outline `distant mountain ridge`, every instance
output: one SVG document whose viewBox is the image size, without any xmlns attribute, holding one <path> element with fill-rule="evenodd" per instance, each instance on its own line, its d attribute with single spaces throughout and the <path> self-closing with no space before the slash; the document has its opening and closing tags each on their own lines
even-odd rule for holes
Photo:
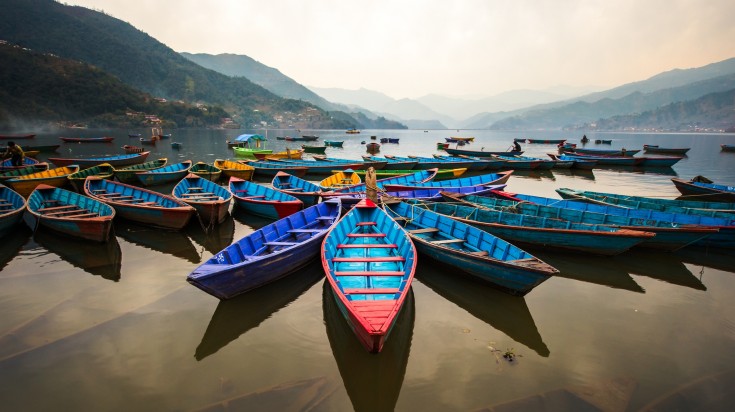
<svg viewBox="0 0 735 412">
<path fill-rule="evenodd" d="M 233 78 L 202 67 L 188 60 L 165 45 L 127 23 L 100 12 L 76 6 L 69 6 L 50 0 L 3 0 L 3 11 L 0 15 L 0 38 L 45 53 L 52 53 L 62 57 L 89 63 L 116 76 L 126 84 L 158 97 L 222 105 L 242 115 L 244 123 L 256 123 L 273 120 L 276 113 L 300 113 L 314 106 L 304 101 L 282 98 L 244 78 Z M 344 122 L 334 122 L 333 118 L 323 113 L 319 121 L 320 126 L 339 128 L 346 127 Z"/>
</svg>

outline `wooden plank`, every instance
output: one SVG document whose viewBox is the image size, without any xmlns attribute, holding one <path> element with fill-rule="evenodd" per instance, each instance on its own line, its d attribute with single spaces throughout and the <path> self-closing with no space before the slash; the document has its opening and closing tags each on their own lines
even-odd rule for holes
<svg viewBox="0 0 735 412">
<path fill-rule="evenodd" d="M 38 210 L 41 213 L 45 213 L 49 211 L 65 210 L 78 208 L 78 206 L 74 205 L 66 205 L 64 206 L 60 206 L 43 208 Z"/>
<path fill-rule="evenodd" d="M 399 276 L 401 277 L 405 275 L 405 272 L 397 271 L 335 271 L 333 275 L 338 276 Z"/>
<path fill-rule="evenodd" d="M 323 231 L 326 229 L 292 229 L 287 231 L 288 233 L 292 233 L 296 234 L 301 233 L 318 233 Z"/>
<path fill-rule="evenodd" d="M 439 232 L 439 229 L 435 228 L 421 228 L 423 229 L 419 229 L 409 230 L 408 232 L 413 234 L 428 233 L 435 233 Z"/>
<path fill-rule="evenodd" d="M 351 233 L 346 236 L 349 238 L 357 238 L 366 237 L 375 238 L 386 237 L 386 233 L 357 233 L 355 234 Z"/>
<path fill-rule="evenodd" d="M 474 252 L 466 252 L 473 255 L 482 256 L 488 256 L 489 254 L 489 252 L 487 251 L 478 251 Z"/>
<path fill-rule="evenodd" d="M 387 256 L 383 257 L 338 257 L 332 258 L 332 261 L 336 263 L 341 262 L 394 262 L 405 262 L 406 258 L 399 256 Z"/>
<path fill-rule="evenodd" d="M 466 241 L 463 239 L 446 239 L 444 240 L 431 240 L 430 243 L 435 244 L 440 244 L 459 243 L 463 243 Z"/>
<path fill-rule="evenodd" d="M 378 224 L 375 222 L 359 222 L 355 225 L 358 226 L 374 226 Z"/>
<path fill-rule="evenodd" d="M 264 245 L 269 246 L 290 246 L 295 245 L 300 243 L 298 242 L 265 242 Z"/>
<path fill-rule="evenodd" d="M 397 244 L 338 244 L 336 249 L 358 248 L 397 248 Z"/>
<path fill-rule="evenodd" d="M 400 290 L 396 288 L 345 288 L 343 292 L 347 295 L 356 294 L 395 294 L 400 292 Z"/>
<path fill-rule="evenodd" d="M 101 216 L 97 213 L 84 213 L 86 214 L 72 215 L 67 216 L 65 217 L 74 218 L 84 218 L 93 217 L 97 217 Z"/>
</svg>

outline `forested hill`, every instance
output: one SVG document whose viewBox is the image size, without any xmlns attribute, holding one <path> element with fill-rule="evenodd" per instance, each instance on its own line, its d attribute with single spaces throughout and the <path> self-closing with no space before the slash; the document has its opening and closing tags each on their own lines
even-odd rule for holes
<svg viewBox="0 0 735 412">
<path fill-rule="evenodd" d="M 118 78 L 88 64 L 30 50 L 2 42 L 0 48 L 0 131 L 28 125 L 36 121 L 47 122 L 69 121 L 86 123 L 91 126 L 106 127 L 146 126 L 144 114 L 152 114 L 163 120 L 165 126 L 178 126 L 201 127 L 219 124 L 221 118 L 230 116 L 221 108 L 210 106 L 199 107 L 178 103 L 160 103 L 150 96 L 122 83 Z"/>
<path fill-rule="evenodd" d="M 86 62 L 114 75 L 127 84 L 155 96 L 169 99 L 223 105 L 226 109 L 239 111 L 243 116 L 242 122 L 254 122 L 262 120 L 271 120 L 273 116 L 287 112 L 298 113 L 315 107 L 305 102 L 281 98 L 244 78 L 233 78 L 202 67 L 188 60 L 155 39 L 127 23 L 100 12 L 76 6 L 69 6 L 50 0 L 1 0 L 2 12 L 0 16 L 0 39 L 43 53 L 52 53 L 64 58 Z M 333 127 L 345 127 L 341 123 Z"/>
</svg>

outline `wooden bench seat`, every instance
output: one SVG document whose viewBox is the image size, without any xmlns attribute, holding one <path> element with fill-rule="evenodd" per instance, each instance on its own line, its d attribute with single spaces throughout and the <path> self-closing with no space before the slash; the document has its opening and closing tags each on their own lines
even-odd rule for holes
<svg viewBox="0 0 735 412">
<path fill-rule="evenodd" d="M 342 249 L 355 248 L 353 249 L 362 248 L 397 248 L 397 244 L 338 244 L 336 249 Z"/>
<path fill-rule="evenodd" d="M 423 229 L 418 229 L 408 230 L 408 232 L 413 234 L 430 233 L 435 233 L 439 232 L 439 229 L 435 228 L 421 228 Z"/>
<path fill-rule="evenodd" d="M 443 240 L 430 240 L 429 242 L 433 244 L 440 244 L 459 243 L 463 243 L 466 241 L 463 239 L 445 239 Z"/>
<path fill-rule="evenodd" d="M 296 234 L 301 233 L 318 233 L 323 231 L 326 229 L 291 229 L 286 232 Z"/>
<path fill-rule="evenodd" d="M 60 211 L 44 214 L 44 216 L 53 217 L 57 217 L 68 216 L 76 214 L 79 214 L 90 213 L 90 211 L 85 209 L 74 209 L 76 210 L 72 210 Z"/>
<path fill-rule="evenodd" d="M 336 263 L 343 262 L 363 262 L 367 263 L 384 262 L 405 262 L 405 258 L 400 256 L 386 256 L 382 257 L 338 257 L 332 258 L 332 261 Z"/>
<path fill-rule="evenodd" d="M 74 205 L 66 205 L 64 206 L 48 207 L 37 210 L 41 213 L 45 213 L 51 211 L 51 212 L 55 211 L 64 210 L 74 209 L 78 209 L 78 206 Z"/>
<path fill-rule="evenodd" d="M 366 237 L 375 238 L 386 237 L 386 233 L 351 233 L 346 236 L 349 238 L 357 238 Z"/>
<path fill-rule="evenodd" d="M 338 276 L 401 276 L 401 277 L 405 275 L 405 273 L 400 271 L 335 271 L 333 275 Z"/>
<path fill-rule="evenodd" d="M 362 294 L 393 294 L 401 292 L 396 288 L 345 288 L 343 292 L 347 295 Z"/>
<path fill-rule="evenodd" d="M 355 225 L 359 227 L 362 226 L 374 226 L 378 223 L 374 222 L 359 222 Z"/>
<path fill-rule="evenodd" d="M 208 195 L 212 196 L 215 194 L 211 192 L 197 192 L 195 193 L 185 193 L 181 195 L 184 196 L 204 196 Z"/>
<path fill-rule="evenodd" d="M 95 217 L 99 217 L 99 214 L 97 213 L 83 213 L 85 214 L 71 215 L 66 217 L 75 218 L 82 218 Z"/>
<path fill-rule="evenodd" d="M 264 245 L 269 246 L 292 246 L 297 244 L 300 242 L 285 242 L 276 241 L 272 242 L 264 242 Z"/>
</svg>

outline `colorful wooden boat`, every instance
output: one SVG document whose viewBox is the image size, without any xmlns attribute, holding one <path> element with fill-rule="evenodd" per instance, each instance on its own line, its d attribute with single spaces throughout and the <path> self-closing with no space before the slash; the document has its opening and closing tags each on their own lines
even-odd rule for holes
<svg viewBox="0 0 735 412">
<path fill-rule="evenodd" d="M 540 168 L 542 164 L 547 165 L 548 170 L 555 164 L 551 161 L 542 159 L 525 157 L 509 156 L 494 156 L 495 158 L 504 162 L 503 167 L 507 168 L 528 170 L 532 170 Z"/>
<path fill-rule="evenodd" d="M 136 173 L 144 171 L 154 170 L 165 166 L 167 162 L 167 158 L 159 158 L 159 159 L 130 166 L 119 168 L 115 168 L 114 173 L 115 178 L 121 182 L 126 183 L 137 182 Z"/>
<path fill-rule="evenodd" d="M 655 153 L 670 154 L 685 155 L 691 148 L 668 148 L 660 147 L 657 145 L 648 145 L 644 144 L 643 149 L 645 153 Z"/>
<path fill-rule="evenodd" d="M 518 201 L 481 197 L 467 196 L 462 201 L 470 202 L 481 207 L 496 209 L 506 208 L 520 214 L 534 217 L 556 219 L 565 222 L 606 225 L 618 228 L 643 231 L 655 233 L 655 237 L 646 240 L 640 243 L 640 247 L 647 247 L 672 251 L 695 244 L 718 232 L 717 228 L 695 225 L 679 225 L 666 221 L 621 215 L 616 212 L 610 213 L 603 213 L 603 211 L 584 210 L 595 205 L 579 202 L 563 203 L 569 201 L 554 199 L 559 206 L 550 206 Z M 626 209 L 611 208 L 619 210 L 630 210 Z"/>
<path fill-rule="evenodd" d="M 218 181 L 222 173 L 222 170 L 216 166 L 202 162 L 197 162 L 190 168 L 190 172 L 196 175 L 214 182 Z"/>
<path fill-rule="evenodd" d="M 71 165 L 29 174 L 6 180 L 5 182 L 18 193 L 27 198 L 36 187 L 41 184 L 56 187 L 62 187 L 69 183 L 67 176 L 80 170 L 78 165 Z"/>
<path fill-rule="evenodd" d="M 612 220 L 612 216 L 631 219 L 631 222 L 620 222 L 624 225 L 637 226 L 647 226 L 683 228 L 694 228 L 703 227 L 717 230 L 693 245 L 708 246 L 722 248 L 735 248 L 735 216 L 728 214 L 721 216 L 714 216 L 692 215 L 632 208 L 622 208 L 612 205 L 599 204 L 572 200 L 562 200 L 524 194 L 515 194 L 508 197 L 512 200 L 531 203 L 544 206 L 549 206 L 587 213 L 588 212 L 609 215 Z M 465 200 L 482 202 L 483 200 L 473 197 L 467 197 Z M 656 232 L 655 228 L 646 228 L 647 231 Z"/>
<path fill-rule="evenodd" d="M 382 188 L 389 191 L 404 190 L 408 190 L 422 188 L 439 188 L 456 187 L 479 186 L 498 185 L 505 184 L 508 180 L 513 172 L 513 170 L 502 172 L 475 176 L 465 177 L 440 181 L 428 181 L 417 183 L 412 183 L 406 184 L 389 182 L 382 185 Z"/>
<path fill-rule="evenodd" d="M 400 203 L 387 205 L 386 210 L 409 234 L 419 252 L 512 294 L 523 296 L 554 274 L 559 273 L 556 269 L 525 251 L 491 234 L 472 226 L 414 205 Z"/>
<path fill-rule="evenodd" d="M 419 170 L 436 169 L 449 167 L 442 164 L 447 163 L 437 158 L 415 157 L 417 156 L 405 157 L 387 155 L 384 157 L 390 161 L 397 162 L 407 162 L 408 165 L 412 162 L 417 162 L 409 169 L 403 169 L 406 170 L 412 170 L 410 169 Z M 466 165 L 472 163 L 471 161 L 463 160 Z M 452 162 L 452 167 L 456 163 Z"/>
<path fill-rule="evenodd" d="M 233 177 L 229 179 L 229 190 L 233 193 L 236 205 L 255 215 L 275 219 L 281 219 L 303 209 L 303 202 L 295 197 L 281 192 L 269 187 L 250 182 Z"/>
<path fill-rule="evenodd" d="M 376 170 L 381 170 L 385 169 L 389 162 L 388 158 L 380 160 L 377 158 L 372 158 L 368 156 L 363 156 L 363 160 L 346 159 L 332 158 L 321 155 L 312 155 L 315 161 L 336 163 L 341 164 L 346 164 L 350 166 L 356 166 L 354 167 L 347 167 L 356 171 L 359 170 L 366 170 L 370 167 L 372 167 Z"/>
<path fill-rule="evenodd" d="M 385 178 L 376 180 L 376 185 L 378 189 L 386 189 L 386 186 L 391 184 L 398 185 L 410 185 L 419 184 L 431 181 L 435 177 L 437 170 L 424 170 L 415 172 L 409 175 L 403 175 Z M 321 195 L 325 196 L 331 194 L 342 195 L 340 194 L 365 192 L 366 188 L 365 182 L 357 185 L 350 186 L 336 190 L 332 192 L 326 192 Z"/>
<path fill-rule="evenodd" d="M 503 162 L 494 158 L 483 158 L 461 155 L 457 156 L 451 155 L 442 155 L 434 154 L 431 156 L 444 162 L 440 166 L 445 168 L 456 167 L 466 167 L 470 170 L 477 171 L 499 169 L 503 164 Z"/>
<path fill-rule="evenodd" d="M 526 143 L 533 144 L 553 144 L 557 145 L 565 143 L 567 139 L 532 139 L 528 138 Z"/>
<path fill-rule="evenodd" d="M 59 137 L 62 141 L 72 143 L 104 143 L 111 142 L 115 137 Z"/>
<path fill-rule="evenodd" d="M 253 134 L 243 134 L 233 139 L 233 142 L 239 145 L 232 148 L 236 156 L 240 156 L 248 158 L 255 158 L 255 153 L 272 153 L 271 149 L 265 149 L 265 142 L 267 139 L 261 135 Z"/>
<path fill-rule="evenodd" d="M 70 174 L 67 177 L 75 191 L 83 194 L 85 180 L 89 176 L 97 176 L 104 179 L 112 179 L 114 175 L 114 168 L 108 164 L 104 163 L 99 165 L 80 170 Z"/>
<path fill-rule="evenodd" d="M 40 162 L 34 158 L 28 157 L 23 157 L 21 166 L 13 166 L 12 159 L 7 159 L 0 161 L 0 172 L 5 172 L 24 168 L 28 166 L 38 165 Z"/>
<path fill-rule="evenodd" d="M 57 166 L 66 166 L 71 164 L 75 164 L 81 167 L 89 167 L 104 163 L 107 163 L 117 168 L 142 163 L 144 162 L 150 153 L 149 151 L 139 153 L 125 154 L 109 156 L 85 158 L 50 158 L 47 160 Z"/>
<path fill-rule="evenodd" d="M 310 153 L 323 154 L 326 152 L 327 146 L 317 146 L 303 145 L 301 146 L 305 153 Z"/>
<path fill-rule="evenodd" d="M 671 178 L 672 181 L 683 197 L 689 200 L 716 201 L 717 202 L 735 202 L 735 186 L 715 184 L 708 179 L 699 176 L 688 181 L 678 178 Z"/>
<path fill-rule="evenodd" d="M 564 158 L 567 159 L 586 161 L 584 160 L 594 161 L 596 166 L 634 166 L 642 163 L 643 159 L 629 156 L 599 156 L 580 153 L 565 153 Z"/>
<path fill-rule="evenodd" d="M 43 171 L 48 170 L 48 163 L 42 162 L 44 163 L 37 163 L 32 165 L 24 166 L 6 171 L 0 172 L 0 182 L 6 181 L 6 180 L 29 174 Z"/>
<path fill-rule="evenodd" d="M 577 154 L 587 154 L 601 156 L 599 155 L 612 156 L 633 156 L 641 151 L 641 150 L 612 149 L 602 149 L 580 148 L 576 148 L 572 151 Z"/>
<path fill-rule="evenodd" d="M 26 202 L 25 198 L 5 185 L 0 184 L 0 237 L 12 231 L 15 226 L 22 220 L 24 211 L 26 207 Z"/>
<path fill-rule="evenodd" d="M 375 142 L 371 142 L 366 144 L 366 150 L 371 153 L 378 152 L 380 148 L 380 144 Z"/>
<path fill-rule="evenodd" d="M 99 242 L 105 242 L 109 239 L 115 211 L 112 207 L 97 200 L 77 193 L 40 183 L 33 191 L 28 199 L 26 216 L 31 227 L 44 227 L 72 237 Z"/>
<path fill-rule="evenodd" d="M 304 267 L 318 255 L 322 241 L 326 235 L 337 223 L 341 209 L 339 200 L 333 200 L 320 203 L 282 218 L 251 233 L 217 253 L 193 271 L 187 277 L 187 281 L 202 290 L 220 299 L 227 299 L 276 281 Z"/>
<path fill-rule="evenodd" d="M 591 170 L 597 164 L 597 160 L 593 159 L 584 158 L 578 157 L 571 157 L 565 154 L 558 155 L 551 153 L 546 154 L 553 160 L 557 162 L 557 166 L 560 163 L 572 163 L 572 168 L 578 169 Z"/>
<path fill-rule="evenodd" d="M 636 230 L 616 228 L 610 226 L 569 222 L 557 219 L 524 215 L 516 213 L 512 210 L 494 210 L 484 207 L 462 204 L 459 198 L 450 203 L 444 202 L 423 203 L 421 207 L 474 226 L 514 244 L 560 251 L 601 255 L 617 255 L 655 236 L 653 233 Z"/>
<path fill-rule="evenodd" d="M 365 155 L 361 157 L 366 161 L 384 162 L 385 166 L 381 170 L 410 170 L 414 168 L 418 163 L 418 159 L 400 160 L 399 159 L 383 158 L 372 156 Z"/>
<path fill-rule="evenodd" d="M 303 167 L 307 168 L 307 174 L 331 174 L 333 170 L 339 169 L 344 170 L 350 169 L 355 170 L 364 167 L 364 163 L 359 161 L 345 162 L 333 161 L 329 162 L 321 161 L 295 160 L 279 160 L 269 162 L 277 167 L 281 164 L 291 167 L 293 166 L 298 167 Z M 264 162 L 250 162 L 249 164 L 256 168 L 261 165 L 268 163 Z"/>
<path fill-rule="evenodd" d="M 202 177 L 194 173 L 190 173 L 175 185 L 172 191 L 172 196 L 183 201 L 196 209 L 200 222 L 205 229 L 209 228 L 216 224 L 222 223 L 227 216 L 232 202 L 233 195 L 228 189 L 221 186 L 208 179 Z"/>
<path fill-rule="evenodd" d="M 178 181 L 188 174 L 192 164 L 192 160 L 187 160 L 182 162 L 165 166 L 151 170 L 136 172 L 135 175 L 137 181 L 145 186 L 161 185 L 166 183 Z"/>
<path fill-rule="evenodd" d="M 439 169 L 435 175 L 434 180 L 444 180 L 453 178 L 457 178 L 463 175 L 468 170 L 465 168 L 458 168 L 454 169 Z M 404 175 L 409 175 L 415 173 L 415 170 L 376 170 L 375 173 L 377 179 L 379 179 Z M 366 170 L 356 170 L 353 172 L 363 179 L 367 172 Z"/>
<path fill-rule="evenodd" d="M 132 145 L 124 145 L 121 147 L 125 152 L 129 154 L 133 153 L 142 153 L 145 149 L 141 147 Z"/>
<path fill-rule="evenodd" d="M 177 230 L 183 228 L 195 213 L 195 209 L 184 202 L 161 193 L 122 183 L 91 176 L 86 179 L 84 189 L 85 194 L 109 205 L 115 209 L 119 217 L 142 224 L 163 228 Z"/>
<path fill-rule="evenodd" d="M 311 182 L 302 179 L 284 172 L 279 172 L 274 177 L 271 183 L 274 189 L 297 198 L 303 202 L 305 206 L 310 206 L 319 202 L 320 196 L 323 188 Z"/>
<path fill-rule="evenodd" d="M 577 190 L 565 188 L 561 188 L 555 190 L 562 198 L 567 199 L 614 205 L 621 207 L 663 211 L 674 213 L 693 214 L 700 214 L 706 216 L 714 216 L 725 217 L 724 213 L 731 214 L 735 213 L 735 203 L 713 202 L 690 200 L 680 200 L 646 197 L 599 192 Z"/>
<path fill-rule="evenodd" d="M 451 155 L 458 156 L 468 156 L 484 158 L 491 157 L 495 155 L 505 156 L 509 156 L 522 155 L 524 151 L 517 151 L 513 150 L 509 151 L 486 151 L 482 150 L 478 151 L 474 150 L 469 150 L 453 148 L 448 148 L 444 150 Z"/>
<path fill-rule="evenodd" d="M 415 248 L 407 233 L 381 209 L 369 200 L 363 200 L 350 210 L 327 235 L 322 245 L 322 263 L 337 304 L 341 313 L 365 348 L 372 353 L 379 353 L 387 340 L 410 289 L 415 271 L 417 259 Z"/>
<path fill-rule="evenodd" d="M 306 151 L 302 149 L 297 149 L 293 150 L 287 149 L 281 152 L 261 153 L 257 152 L 253 153 L 254 157 L 259 160 L 283 160 L 288 159 L 299 160 L 303 158 L 303 153 Z"/>
<path fill-rule="evenodd" d="M 362 180 L 358 174 L 351 169 L 345 169 L 347 170 L 333 171 L 335 173 L 317 183 L 323 190 L 333 190 L 362 183 Z"/>
<path fill-rule="evenodd" d="M 597 144 L 610 144 L 612 143 L 612 139 L 596 139 L 595 142 Z"/>
<path fill-rule="evenodd" d="M 325 140 L 324 142 L 326 146 L 333 147 L 343 147 L 344 141 Z"/>
<path fill-rule="evenodd" d="M 352 128 L 354 129 L 349 129 L 344 133 L 351 134 L 359 134 L 361 133 L 360 130 L 356 129 Z"/>
<path fill-rule="evenodd" d="M 444 150 L 449 147 L 449 143 L 437 142 L 437 150 Z"/>
<path fill-rule="evenodd" d="M 304 177 L 309 170 L 309 167 L 295 165 L 287 162 L 254 161 L 247 164 L 254 168 L 254 176 L 261 177 L 274 177 L 277 173 L 282 171 L 298 177 Z"/>
<path fill-rule="evenodd" d="M 731 145 L 723 144 L 721 146 L 721 151 L 724 152 L 735 152 L 735 145 Z"/>
<path fill-rule="evenodd" d="M 222 173 L 228 177 L 236 177 L 245 180 L 251 180 L 255 169 L 251 166 L 245 163 L 241 163 L 229 160 L 223 159 L 218 159 L 214 161 L 214 166 L 222 170 Z"/>
<path fill-rule="evenodd" d="M 4 134 L 0 135 L 0 140 L 29 139 L 33 138 L 37 135 L 33 134 L 14 134 L 6 135 L 8 134 Z"/>
<path fill-rule="evenodd" d="M 446 141 L 451 143 L 462 142 L 473 142 L 475 138 L 473 137 L 465 137 L 451 136 L 444 139 L 446 140 Z"/>
</svg>

